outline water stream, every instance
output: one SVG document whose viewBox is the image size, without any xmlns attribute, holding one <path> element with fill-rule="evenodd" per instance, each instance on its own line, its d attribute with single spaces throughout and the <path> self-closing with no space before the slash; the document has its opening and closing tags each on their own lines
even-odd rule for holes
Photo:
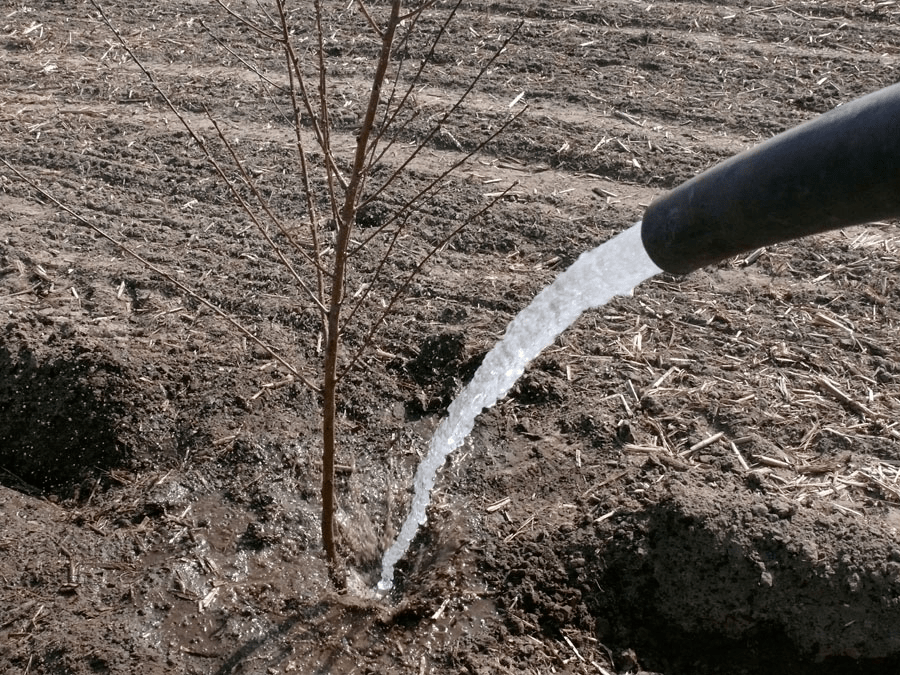
<svg viewBox="0 0 900 675">
<path fill-rule="evenodd" d="M 394 566 L 405 554 L 419 526 L 426 522 L 426 510 L 437 473 L 450 453 L 462 444 L 472 429 L 477 415 L 494 404 L 509 391 L 529 363 L 585 310 L 602 306 L 615 296 L 629 293 L 635 286 L 661 271 L 648 256 L 642 244 L 639 223 L 594 249 L 584 253 L 550 285 L 543 290 L 510 323 L 504 337 L 487 355 L 472 379 L 449 406 L 448 413 L 433 435 L 428 452 L 417 469 L 414 481 L 414 494 L 410 510 L 397 538 L 383 556 L 381 577 L 377 591 L 384 593 L 393 587 Z"/>
</svg>

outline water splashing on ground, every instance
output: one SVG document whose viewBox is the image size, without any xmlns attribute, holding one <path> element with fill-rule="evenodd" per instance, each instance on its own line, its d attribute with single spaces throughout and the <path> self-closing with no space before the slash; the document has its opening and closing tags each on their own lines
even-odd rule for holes
<svg viewBox="0 0 900 675">
<path fill-rule="evenodd" d="M 449 406 L 448 414 L 433 435 L 427 455 L 418 467 L 414 482 L 414 495 L 409 513 L 396 540 L 384 554 L 378 590 L 385 593 L 393 587 L 394 566 L 405 554 L 419 526 L 426 522 L 426 510 L 437 473 L 449 454 L 463 443 L 473 428 L 476 416 L 505 395 L 523 373 L 526 366 L 585 310 L 602 306 L 615 296 L 629 293 L 636 285 L 661 271 L 648 256 L 642 245 L 639 221 L 629 229 L 591 251 L 586 252 L 513 319 L 504 337 L 487 355 L 472 379 Z"/>
</svg>

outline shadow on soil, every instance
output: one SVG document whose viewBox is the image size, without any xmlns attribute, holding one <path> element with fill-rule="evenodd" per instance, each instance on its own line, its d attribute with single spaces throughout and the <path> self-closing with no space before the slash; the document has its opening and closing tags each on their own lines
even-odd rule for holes
<svg viewBox="0 0 900 675">
<path fill-rule="evenodd" d="M 133 406 L 133 393 L 125 391 L 126 378 L 123 366 L 107 355 L 80 348 L 75 344 L 54 354 L 49 358 L 43 357 L 30 346 L 14 340 L 0 344 L 0 464 L 21 480 L 42 487 L 72 485 L 93 471 L 107 469 L 123 462 L 129 452 L 121 443 L 122 419 Z"/>
<path fill-rule="evenodd" d="M 735 490 L 731 507 L 713 508 L 700 508 L 686 490 L 671 497 L 600 523 L 590 523 L 524 544 L 519 566 L 507 569 L 500 584 L 510 633 L 518 634 L 537 624 L 545 634 L 560 637 L 565 626 L 579 625 L 618 651 L 619 670 L 645 669 L 673 674 L 809 675 L 900 672 L 900 591 L 900 570 L 894 550 L 875 544 L 880 537 L 837 516 L 825 517 L 794 510 L 785 502 Z M 527 562 L 538 557 L 546 561 L 543 566 Z"/>
</svg>

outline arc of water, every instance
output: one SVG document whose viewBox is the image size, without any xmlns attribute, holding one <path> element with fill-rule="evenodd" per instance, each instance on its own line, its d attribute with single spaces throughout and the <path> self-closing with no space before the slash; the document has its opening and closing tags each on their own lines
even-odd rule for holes
<svg viewBox="0 0 900 675">
<path fill-rule="evenodd" d="M 511 322 L 504 337 L 487 355 L 472 379 L 450 405 L 447 415 L 433 435 L 427 454 L 418 467 L 414 481 L 414 495 L 409 513 L 396 539 L 383 556 L 381 578 L 377 588 L 382 593 L 392 589 L 395 566 L 406 552 L 419 527 L 426 522 L 426 511 L 437 474 L 449 454 L 463 443 L 473 428 L 477 414 L 494 404 L 509 391 L 531 361 L 586 310 L 604 305 L 615 296 L 629 293 L 636 285 L 662 271 L 648 257 L 641 240 L 639 223 L 594 249 L 584 253 L 550 285 L 544 289 Z"/>
</svg>

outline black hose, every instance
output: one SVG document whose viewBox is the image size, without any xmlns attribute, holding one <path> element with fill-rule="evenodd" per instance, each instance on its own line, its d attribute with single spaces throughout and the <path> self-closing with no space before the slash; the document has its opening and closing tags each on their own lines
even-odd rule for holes
<svg viewBox="0 0 900 675">
<path fill-rule="evenodd" d="M 643 216 L 642 239 L 648 255 L 663 270 L 674 273 L 687 273 L 744 251 L 832 229 L 900 216 L 900 83 L 845 104 L 813 120 L 781 134 L 710 169 L 653 201 Z"/>
</svg>

